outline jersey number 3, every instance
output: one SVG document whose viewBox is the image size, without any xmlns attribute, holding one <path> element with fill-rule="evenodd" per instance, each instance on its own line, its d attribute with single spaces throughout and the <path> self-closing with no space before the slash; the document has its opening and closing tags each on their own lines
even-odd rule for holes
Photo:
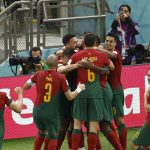
<svg viewBox="0 0 150 150">
<path fill-rule="evenodd" d="M 51 98 L 52 86 L 52 84 L 50 83 L 46 83 L 45 86 L 46 94 L 45 92 L 44 98 L 44 102 L 50 102 Z"/>
</svg>

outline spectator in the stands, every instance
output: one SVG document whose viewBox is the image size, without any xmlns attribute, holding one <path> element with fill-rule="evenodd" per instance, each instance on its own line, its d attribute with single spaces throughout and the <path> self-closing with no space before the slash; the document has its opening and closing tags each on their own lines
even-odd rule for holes
<svg viewBox="0 0 150 150">
<path fill-rule="evenodd" d="M 134 56 L 131 61 L 131 63 L 132 65 L 137 64 L 141 64 L 146 62 L 146 56 L 148 53 L 147 49 L 146 51 L 143 45 L 141 44 L 137 44 L 135 47 L 134 52 Z"/>
<path fill-rule="evenodd" d="M 117 14 L 111 26 L 111 31 L 109 32 L 112 32 L 118 35 L 120 40 L 118 41 L 117 48 L 120 52 L 122 56 L 122 61 L 124 65 L 128 65 L 131 64 L 132 55 L 131 57 L 130 54 L 130 50 L 136 45 L 136 41 L 135 34 L 136 36 L 139 32 L 139 27 L 137 23 L 133 22 L 133 21 L 130 16 L 131 14 L 131 9 L 129 5 L 124 4 L 120 6 Z"/>
</svg>

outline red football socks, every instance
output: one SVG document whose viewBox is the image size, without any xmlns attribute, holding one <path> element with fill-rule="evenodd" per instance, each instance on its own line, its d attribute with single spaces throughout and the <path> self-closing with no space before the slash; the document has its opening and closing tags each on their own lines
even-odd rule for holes
<svg viewBox="0 0 150 150">
<path fill-rule="evenodd" d="M 88 150 L 95 150 L 96 149 L 97 139 L 97 133 L 89 132 L 88 135 Z"/>
<path fill-rule="evenodd" d="M 40 150 L 44 141 L 45 137 L 40 137 L 42 136 L 37 135 L 35 139 L 34 146 L 33 150 Z"/>
<path fill-rule="evenodd" d="M 72 135 L 72 150 L 78 150 L 80 142 L 81 142 L 81 130 L 75 129 L 74 128 Z"/>
</svg>

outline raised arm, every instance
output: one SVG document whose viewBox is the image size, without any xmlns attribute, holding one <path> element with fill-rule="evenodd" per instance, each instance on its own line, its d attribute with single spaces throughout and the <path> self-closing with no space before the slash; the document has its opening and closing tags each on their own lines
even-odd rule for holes
<svg viewBox="0 0 150 150">
<path fill-rule="evenodd" d="M 12 101 L 12 102 L 8 107 L 14 111 L 18 113 L 21 113 L 23 104 L 23 91 L 21 87 L 16 87 L 15 89 L 15 93 L 16 92 L 18 96 L 18 100 L 16 101 Z"/>
</svg>

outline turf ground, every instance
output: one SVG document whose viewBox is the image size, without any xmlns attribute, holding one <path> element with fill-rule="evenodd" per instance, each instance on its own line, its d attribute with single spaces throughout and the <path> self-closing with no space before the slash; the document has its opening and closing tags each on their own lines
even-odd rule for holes
<svg viewBox="0 0 150 150">
<path fill-rule="evenodd" d="M 32 150 L 34 141 L 34 138 L 27 138 L 23 139 L 19 139 L 7 140 L 4 141 L 2 150 Z M 109 144 L 105 137 L 101 134 L 100 133 L 100 138 L 103 149 L 104 150 L 113 150 L 112 146 Z M 138 129 L 139 128 L 131 128 L 129 129 L 128 130 L 128 143 L 127 141 L 128 145 L 127 143 L 128 147 L 127 150 L 130 150 L 130 143 L 134 135 Z M 65 140 L 62 146 L 61 150 L 67 150 L 67 141 Z M 86 142 L 86 137 L 85 139 L 85 144 Z"/>
</svg>

